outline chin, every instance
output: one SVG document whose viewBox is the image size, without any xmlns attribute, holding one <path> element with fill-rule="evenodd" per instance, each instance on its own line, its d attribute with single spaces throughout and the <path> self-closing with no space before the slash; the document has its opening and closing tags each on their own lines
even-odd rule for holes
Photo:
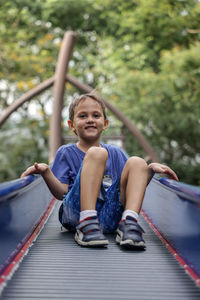
<svg viewBox="0 0 200 300">
<path fill-rule="evenodd" d="M 84 137 L 84 139 L 91 142 L 91 141 L 95 141 L 99 139 L 99 136 L 95 136 L 97 135 L 94 136 L 90 136 Z"/>
</svg>

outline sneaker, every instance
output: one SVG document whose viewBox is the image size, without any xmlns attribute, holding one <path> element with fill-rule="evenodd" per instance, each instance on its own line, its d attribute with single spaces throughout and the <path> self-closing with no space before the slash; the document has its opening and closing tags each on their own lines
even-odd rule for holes
<svg viewBox="0 0 200 300">
<path fill-rule="evenodd" d="M 95 216 L 93 217 L 89 217 L 80 222 L 78 226 L 76 228 L 75 240 L 79 245 L 87 247 L 102 247 L 107 246 L 109 242 L 108 241 L 103 234 L 100 228 L 100 225 L 97 217 Z"/>
<path fill-rule="evenodd" d="M 144 233 L 144 231 L 142 228 L 133 217 L 127 216 L 125 220 L 121 220 L 118 227 L 117 231 L 116 242 L 122 246 L 126 248 L 139 249 L 143 249 L 147 246 L 145 246 L 145 242 L 142 237 L 142 233 Z"/>
</svg>

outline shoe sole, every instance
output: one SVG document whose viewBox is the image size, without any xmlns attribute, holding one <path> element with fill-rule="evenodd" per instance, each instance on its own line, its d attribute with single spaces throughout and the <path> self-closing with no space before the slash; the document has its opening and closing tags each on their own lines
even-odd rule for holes
<svg viewBox="0 0 200 300">
<path fill-rule="evenodd" d="M 135 242 L 131 240 L 124 240 L 126 241 L 122 241 L 120 242 L 120 246 L 121 246 L 128 249 L 140 249 L 142 250 L 146 248 L 146 246 L 144 242 L 143 241 L 137 242 Z"/>
<path fill-rule="evenodd" d="M 78 234 L 75 234 L 75 238 L 74 236 L 76 242 L 81 246 L 86 247 L 106 247 L 109 243 L 109 241 L 107 240 L 99 240 L 91 241 L 87 242 L 80 240 Z"/>
<path fill-rule="evenodd" d="M 115 241 L 116 239 L 116 243 L 125 248 L 130 249 L 145 249 L 146 247 L 145 242 L 143 241 L 139 241 L 141 242 L 134 241 L 130 239 L 129 239 L 122 241 L 122 235 L 121 231 L 117 231 L 117 235 Z"/>
</svg>

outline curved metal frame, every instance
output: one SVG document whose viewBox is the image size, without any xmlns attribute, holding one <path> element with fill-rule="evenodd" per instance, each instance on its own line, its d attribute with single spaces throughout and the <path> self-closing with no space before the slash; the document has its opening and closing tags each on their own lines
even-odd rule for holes
<svg viewBox="0 0 200 300">
<path fill-rule="evenodd" d="M 22 95 L 22 96 L 13 102 L 10 106 L 6 108 L 2 115 L 0 117 L 0 125 L 1 127 L 13 112 L 14 112 L 26 102 L 30 100 L 34 97 L 40 94 L 44 91 L 49 88 L 54 84 L 55 76 L 53 76 L 48 79 L 44 81 L 38 85 Z"/>
<path fill-rule="evenodd" d="M 39 94 L 54 84 L 54 90 L 53 111 L 51 119 L 50 128 L 50 156 L 49 161 L 52 161 L 58 148 L 62 144 L 61 130 L 61 126 L 62 112 L 65 83 L 67 81 L 76 87 L 81 91 L 87 93 L 93 90 L 93 88 L 80 82 L 74 77 L 68 74 L 66 76 L 69 61 L 73 47 L 75 39 L 75 32 L 69 31 L 65 33 L 62 45 L 59 55 L 58 62 L 55 75 L 45 81 L 29 91 L 16 100 L 12 105 L 10 105 L 0 117 L 0 127 L 5 122 L 10 115 L 26 102 L 30 100 L 35 96 Z M 127 127 L 130 132 L 136 139 L 152 161 L 159 161 L 159 159 L 146 139 L 140 132 L 132 122 L 115 107 L 109 102 L 106 99 L 102 98 L 107 108 Z"/>
</svg>

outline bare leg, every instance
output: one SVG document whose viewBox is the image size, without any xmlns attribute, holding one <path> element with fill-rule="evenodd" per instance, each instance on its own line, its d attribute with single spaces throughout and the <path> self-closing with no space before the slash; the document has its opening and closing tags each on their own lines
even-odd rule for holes
<svg viewBox="0 0 200 300">
<path fill-rule="evenodd" d="M 132 157 L 128 159 L 128 160 L 123 170 L 121 178 L 120 187 L 120 197 L 121 202 L 125 205 L 125 210 L 122 216 L 122 220 L 119 224 L 117 231 L 116 242 L 122 246 L 126 248 L 139 249 L 143 250 L 146 246 L 142 236 L 143 230 L 137 222 L 137 216 L 140 212 L 146 188 L 148 177 L 148 168 L 146 162 L 142 159 L 138 157 Z"/>
<path fill-rule="evenodd" d="M 102 180 L 103 176 L 106 166 L 106 162 L 108 157 L 108 153 L 107 152 L 104 148 L 96 147 L 91 147 L 87 152 L 83 162 L 83 165 L 81 175 L 81 207 L 81 211 L 86 210 L 95 210 L 96 208 L 96 204 L 97 198 L 99 194 Z"/>
<path fill-rule="evenodd" d="M 81 200 L 81 214 L 86 212 L 93 213 L 96 207 L 96 203 L 99 193 L 108 155 L 107 151 L 103 148 L 97 147 L 91 147 L 87 152 L 83 161 L 83 165 L 81 173 L 81 190 L 80 194 Z M 93 215 L 89 216 L 80 220 L 79 224 L 76 228 L 75 240 L 79 245 L 87 247 L 102 247 L 106 246 L 110 243 L 106 238 L 101 230 L 99 222 L 97 216 Z"/>
<path fill-rule="evenodd" d="M 130 158 L 129 158 L 123 170 L 121 178 L 120 187 L 121 202 L 125 205 L 125 209 L 129 209 L 134 211 L 138 213 L 139 215 L 141 208 L 142 204 L 144 195 L 146 188 L 148 176 L 148 168 L 146 163 L 142 158 L 136 157 L 132 157 Z"/>
</svg>

